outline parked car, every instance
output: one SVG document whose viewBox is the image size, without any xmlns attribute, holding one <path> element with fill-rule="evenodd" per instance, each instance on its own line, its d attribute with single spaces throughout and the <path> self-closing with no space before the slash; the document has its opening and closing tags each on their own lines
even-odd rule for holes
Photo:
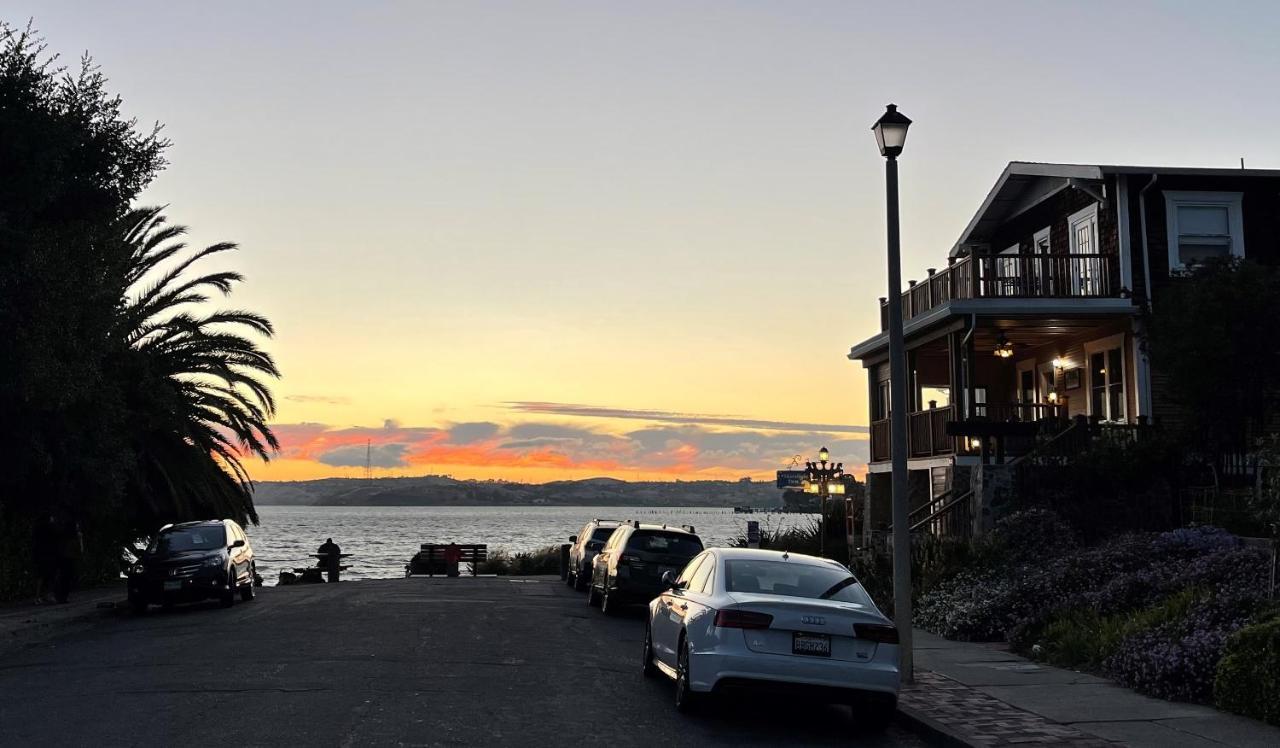
<svg viewBox="0 0 1280 748">
<path fill-rule="evenodd" d="M 590 580 L 594 558 L 620 523 L 614 520 L 604 520 L 597 518 L 591 520 L 575 535 L 569 538 L 571 543 L 566 583 L 578 591 L 586 589 Z"/>
<path fill-rule="evenodd" d="M 242 528 L 233 520 L 211 520 L 164 526 L 128 573 L 128 600 L 135 612 L 144 612 L 150 604 L 170 604 L 219 598 L 225 608 L 232 605 L 237 594 L 246 602 L 255 597 L 254 582 L 256 572 L 253 550 Z"/>
<path fill-rule="evenodd" d="M 643 657 L 644 675 L 665 674 L 676 682 L 675 707 L 685 712 L 710 693 L 741 689 L 799 693 L 808 698 L 852 705 L 860 722 L 876 729 L 886 726 L 895 712 L 899 683 L 897 631 L 888 618 L 881 613 L 856 578 L 843 566 L 831 560 L 770 550 L 712 548 L 698 555 L 679 573 L 665 575 L 666 590 L 650 602 Z"/>
<path fill-rule="evenodd" d="M 650 601 L 664 590 L 662 579 L 666 572 L 677 572 L 704 548 L 703 544 L 692 526 L 670 526 L 663 524 L 646 524 L 632 520 L 623 523 L 613 531 L 605 545 L 593 559 L 591 581 L 588 593 L 588 604 L 594 606 L 598 604 L 606 615 L 615 614 L 626 604 Z"/>
</svg>

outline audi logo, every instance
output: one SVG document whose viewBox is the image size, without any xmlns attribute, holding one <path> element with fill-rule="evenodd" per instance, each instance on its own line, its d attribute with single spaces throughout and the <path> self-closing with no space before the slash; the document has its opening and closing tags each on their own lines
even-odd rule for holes
<svg viewBox="0 0 1280 748">
<path fill-rule="evenodd" d="M 801 617 L 801 622 L 805 624 L 814 625 L 826 625 L 825 617 L 819 616 L 807 615 Z"/>
</svg>

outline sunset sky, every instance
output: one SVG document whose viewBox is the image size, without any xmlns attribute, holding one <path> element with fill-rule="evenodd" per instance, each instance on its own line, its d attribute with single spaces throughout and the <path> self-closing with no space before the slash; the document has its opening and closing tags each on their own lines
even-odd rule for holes
<svg viewBox="0 0 1280 748">
<path fill-rule="evenodd" d="M 883 164 L 868 128 L 891 100 L 915 121 L 902 162 L 903 278 L 938 265 L 1008 160 L 1230 166 L 1279 168 L 1280 11 L 1274 3 L 1028 2 L 935 3 L 781 2 L 370 2 L 6 2 L 5 20 L 33 23 L 67 62 L 91 52 L 133 116 L 165 123 L 171 164 L 143 197 L 192 229 L 193 243 L 236 240 L 243 248 L 227 261 L 249 277 L 229 304 L 265 312 L 277 325 L 280 460 L 249 466 L 259 480 L 362 474 L 368 443 L 377 475 L 447 475 L 534 481 L 607 475 L 628 479 L 769 477 L 795 454 L 811 456 L 824 444 L 846 464 L 866 461 L 866 384 L 862 369 L 845 358 L 849 346 L 877 330 L 876 298 L 885 294 Z"/>
</svg>

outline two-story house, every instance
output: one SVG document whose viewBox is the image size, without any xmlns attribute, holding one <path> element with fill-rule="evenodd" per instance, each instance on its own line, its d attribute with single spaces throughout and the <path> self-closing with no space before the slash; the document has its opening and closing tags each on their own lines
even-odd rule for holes
<svg viewBox="0 0 1280 748">
<path fill-rule="evenodd" d="M 880 299 L 881 332 L 852 347 L 849 358 L 861 361 L 868 372 L 871 423 L 868 474 L 868 529 L 888 523 L 890 455 L 887 303 L 902 304 L 908 364 L 908 464 L 913 508 L 968 491 L 978 466 L 1007 440 L 988 438 L 989 433 L 1017 434 L 1021 425 L 1068 424 L 1073 416 L 1086 415 L 1093 423 L 1135 424 L 1178 417 L 1140 344 L 1141 305 L 1148 300 L 1155 315 L 1172 271 L 1198 258 L 1225 254 L 1280 262 L 1280 170 L 1111 166 L 1012 162 L 1006 167 L 944 261 L 894 300 Z"/>
</svg>

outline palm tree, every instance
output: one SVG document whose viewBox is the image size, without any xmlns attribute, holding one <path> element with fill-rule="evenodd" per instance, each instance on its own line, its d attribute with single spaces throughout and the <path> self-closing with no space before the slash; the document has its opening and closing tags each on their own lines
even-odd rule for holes
<svg viewBox="0 0 1280 748">
<path fill-rule="evenodd" d="M 233 271 L 198 273 L 193 269 L 207 258 L 237 248 L 233 243 L 218 243 L 192 253 L 181 239 L 186 227 L 168 224 L 159 207 L 132 210 L 122 218 L 121 234 L 130 255 L 114 332 L 119 370 L 125 384 L 125 405 L 132 422 L 126 425 L 137 459 L 130 488 L 134 496 L 132 525 L 149 534 L 159 522 L 229 517 L 241 522 L 258 520 L 252 501 L 252 483 L 241 459 L 256 456 L 267 461 L 280 447 L 268 424 L 276 406 L 266 380 L 280 377 L 272 357 L 250 336 L 271 337 L 274 328 L 264 316 L 245 310 L 209 310 L 214 291 L 227 296 L 243 276 Z"/>
</svg>

